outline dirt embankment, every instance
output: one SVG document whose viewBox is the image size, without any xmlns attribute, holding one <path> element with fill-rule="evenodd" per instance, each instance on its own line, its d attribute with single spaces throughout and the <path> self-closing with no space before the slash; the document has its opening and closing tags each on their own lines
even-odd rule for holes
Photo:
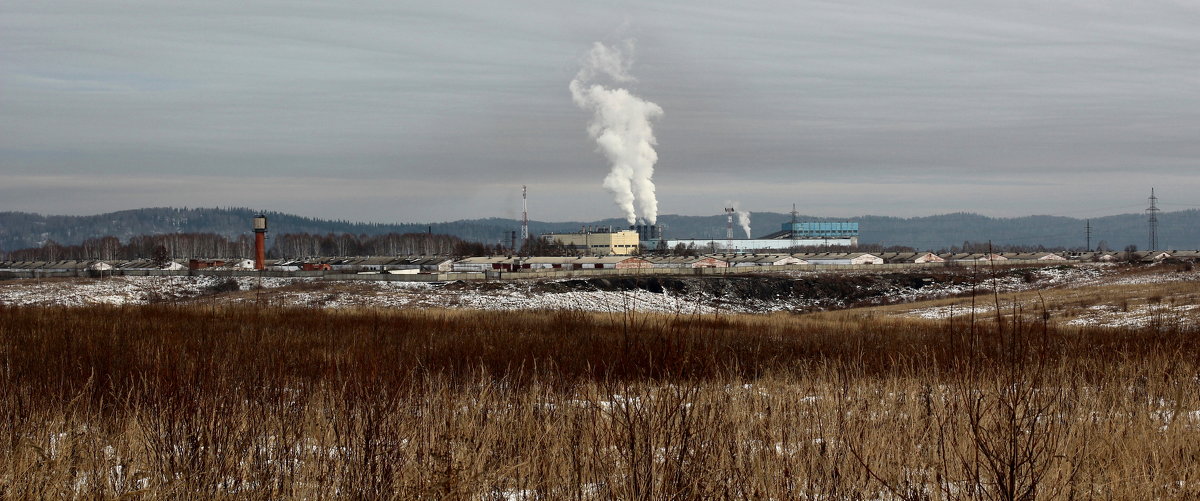
<svg viewBox="0 0 1200 501">
<path fill-rule="evenodd" d="M 818 308 L 844 307 L 865 304 L 879 304 L 903 300 L 896 294 L 901 291 L 909 292 L 929 288 L 936 288 L 948 285 L 970 283 L 971 276 L 949 273 L 889 273 L 865 274 L 826 274 L 798 277 L 771 275 L 747 275 L 712 277 L 628 277 L 579 279 L 536 283 L 533 290 L 544 293 L 562 293 L 576 291 L 625 291 L 642 290 L 654 293 L 689 294 L 701 294 L 722 301 L 800 301 Z"/>
</svg>

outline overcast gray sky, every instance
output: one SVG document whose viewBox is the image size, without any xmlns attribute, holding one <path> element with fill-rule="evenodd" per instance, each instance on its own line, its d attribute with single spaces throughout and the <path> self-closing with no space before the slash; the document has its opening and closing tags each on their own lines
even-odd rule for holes
<svg viewBox="0 0 1200 501">
<path fill-rule="evenodd" d="M 0 209 L 80 215 L 147 206 L 243 206 L 319 217 L 384 222 L 520 216 L 520 185 L 529 184 L 531 219 L 586 220 L 621 216 L 601 184 L 609 166 L 586 133 L 589 114 L 573 105 L 568 85 L 592 43 L 636 39 L 632 92 L 663 107 L 664 116 L 655 122 L 659 159 L 655 177 L 661 214 L 717 214 L 729 199 L 750 210 L 786 212 L 795 202 L 802 213 L 827 216 L 880 215 L 911 216 L 966 211 L 998 216 L 1057 214 L 1077 217 L 1139 211 L 1152 185 L 1169 211 L 1200 204 L 1200 2 L 1156 0 L 851 1 L 503 2 L 0 1 Z"/>
</svg>

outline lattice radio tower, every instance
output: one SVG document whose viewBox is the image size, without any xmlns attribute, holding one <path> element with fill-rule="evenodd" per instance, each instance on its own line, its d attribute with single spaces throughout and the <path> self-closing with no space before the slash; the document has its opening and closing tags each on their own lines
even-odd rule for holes
<svg viewBox="0 0 1200 501">
<path fill-rule="evenodd" d="M 1154 193 L 1154 188 L 1152 188 L 1149 200 L 1150 206 L 1145 210 L 1148 216 L 1149 236 L 1149 251 L 1158 250 L 1158 236 L 1157 238 L 1158 223 L 1157 214 L 1160 210 L 1156 205 L 1157 200 L 1158 200 Z"/>
<path fill-rule="evenodd" d="M 523 210 L 522 214 L 521 237 L 522 243 L 526 242 L 529 238 L 527 203 L 527 189 L 524 184 L 522 187 L 522 194 Z"/>
</svg>

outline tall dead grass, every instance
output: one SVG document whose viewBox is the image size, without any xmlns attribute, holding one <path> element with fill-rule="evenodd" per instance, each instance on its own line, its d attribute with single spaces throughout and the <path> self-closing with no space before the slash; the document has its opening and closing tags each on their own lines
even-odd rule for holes
<svg viewBox="0 0 1200 501">
<path fill-rule="evenodd" d="M 561 312 L 500 313 L 440 311 L 354 311 L 158 306 L 0 309 L 0 498 L 66 497 L 556 499 L 931 499 L 1186 498 L 1200 495 L 1200 340 L 1182 328 L 1061 330 L 1044 324 L 1011 322 L 937 323 L 890 319 L 614 315 Z"/>
</svg>

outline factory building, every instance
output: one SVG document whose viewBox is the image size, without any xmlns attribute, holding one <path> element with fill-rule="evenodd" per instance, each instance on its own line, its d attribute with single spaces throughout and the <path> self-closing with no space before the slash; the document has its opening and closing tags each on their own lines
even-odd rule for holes
<svg viewBox="0 0 1200 501">
<path fill-rule="evenodd" d="M 858 246 L 859 223 L 855 222 L 793 222 L 782 223 L 781 230 L 762 237 L 761 239 L 786 241 L 791 242 L 798 242 L 792 246 L 800 247 L 809 246 L 839 246 L 854 247 Z"/>
<path fill-rule="evenodd" d="M 782 224 L 782 230 L 763 238 L 773 238 L 782 239 L 786 238 L 815 239 L 829 239 L 833 240 L 844 239 L 856 239 L 859 234 L 859 224 L 855 222 L 790 222 Z"/>
<path fill-rule="evenodd" d="M 719 239 L 666 239 L 666 249 L 673 249 L 678 245 L 691 246 L 701 252 L 732 253 L 742 253 L 756 251 L 786 251 L 792 248 L 835 246 L 852 247 L 857 246 L 857 238 L 847 239 L 795 239 L 735 239 L 731 240 Z"/>
<path fill-rule="evenodd" d="M 662 227 L 655 225 L 631 225 L 628 229 L 637 232 L 639 241 L 645 242 L 652 241 L 656 242 L 662 238 Z"/>
<path fill-rule="evenodd" d="M 637 252 L 639 245 L 639 233 L 634 230 L 624 230 L 614 231 L 610 228 L 585 228 L 575 233 L 556 233 L 543 235 L 542 238 L 550 242 L 556 242 L 578 253 L 588 255 L 629 255 Z"/>
<path fill-rule="evenodd" d="M 853 248 L 858 246 L 859 226 L 857 222 L 789 222 L 781 224 L 781 230 L 755 239 L 665 239 L 666 249 L 673 249 L 680 244 L 707 252 L 741 253 L 764 250 L 784 250 L 807 247 L 828 247 L 832 246 Z M 655 249 L 659 242 L 643 240 L 642 245 L 648 249 Z"/>
</svg>

